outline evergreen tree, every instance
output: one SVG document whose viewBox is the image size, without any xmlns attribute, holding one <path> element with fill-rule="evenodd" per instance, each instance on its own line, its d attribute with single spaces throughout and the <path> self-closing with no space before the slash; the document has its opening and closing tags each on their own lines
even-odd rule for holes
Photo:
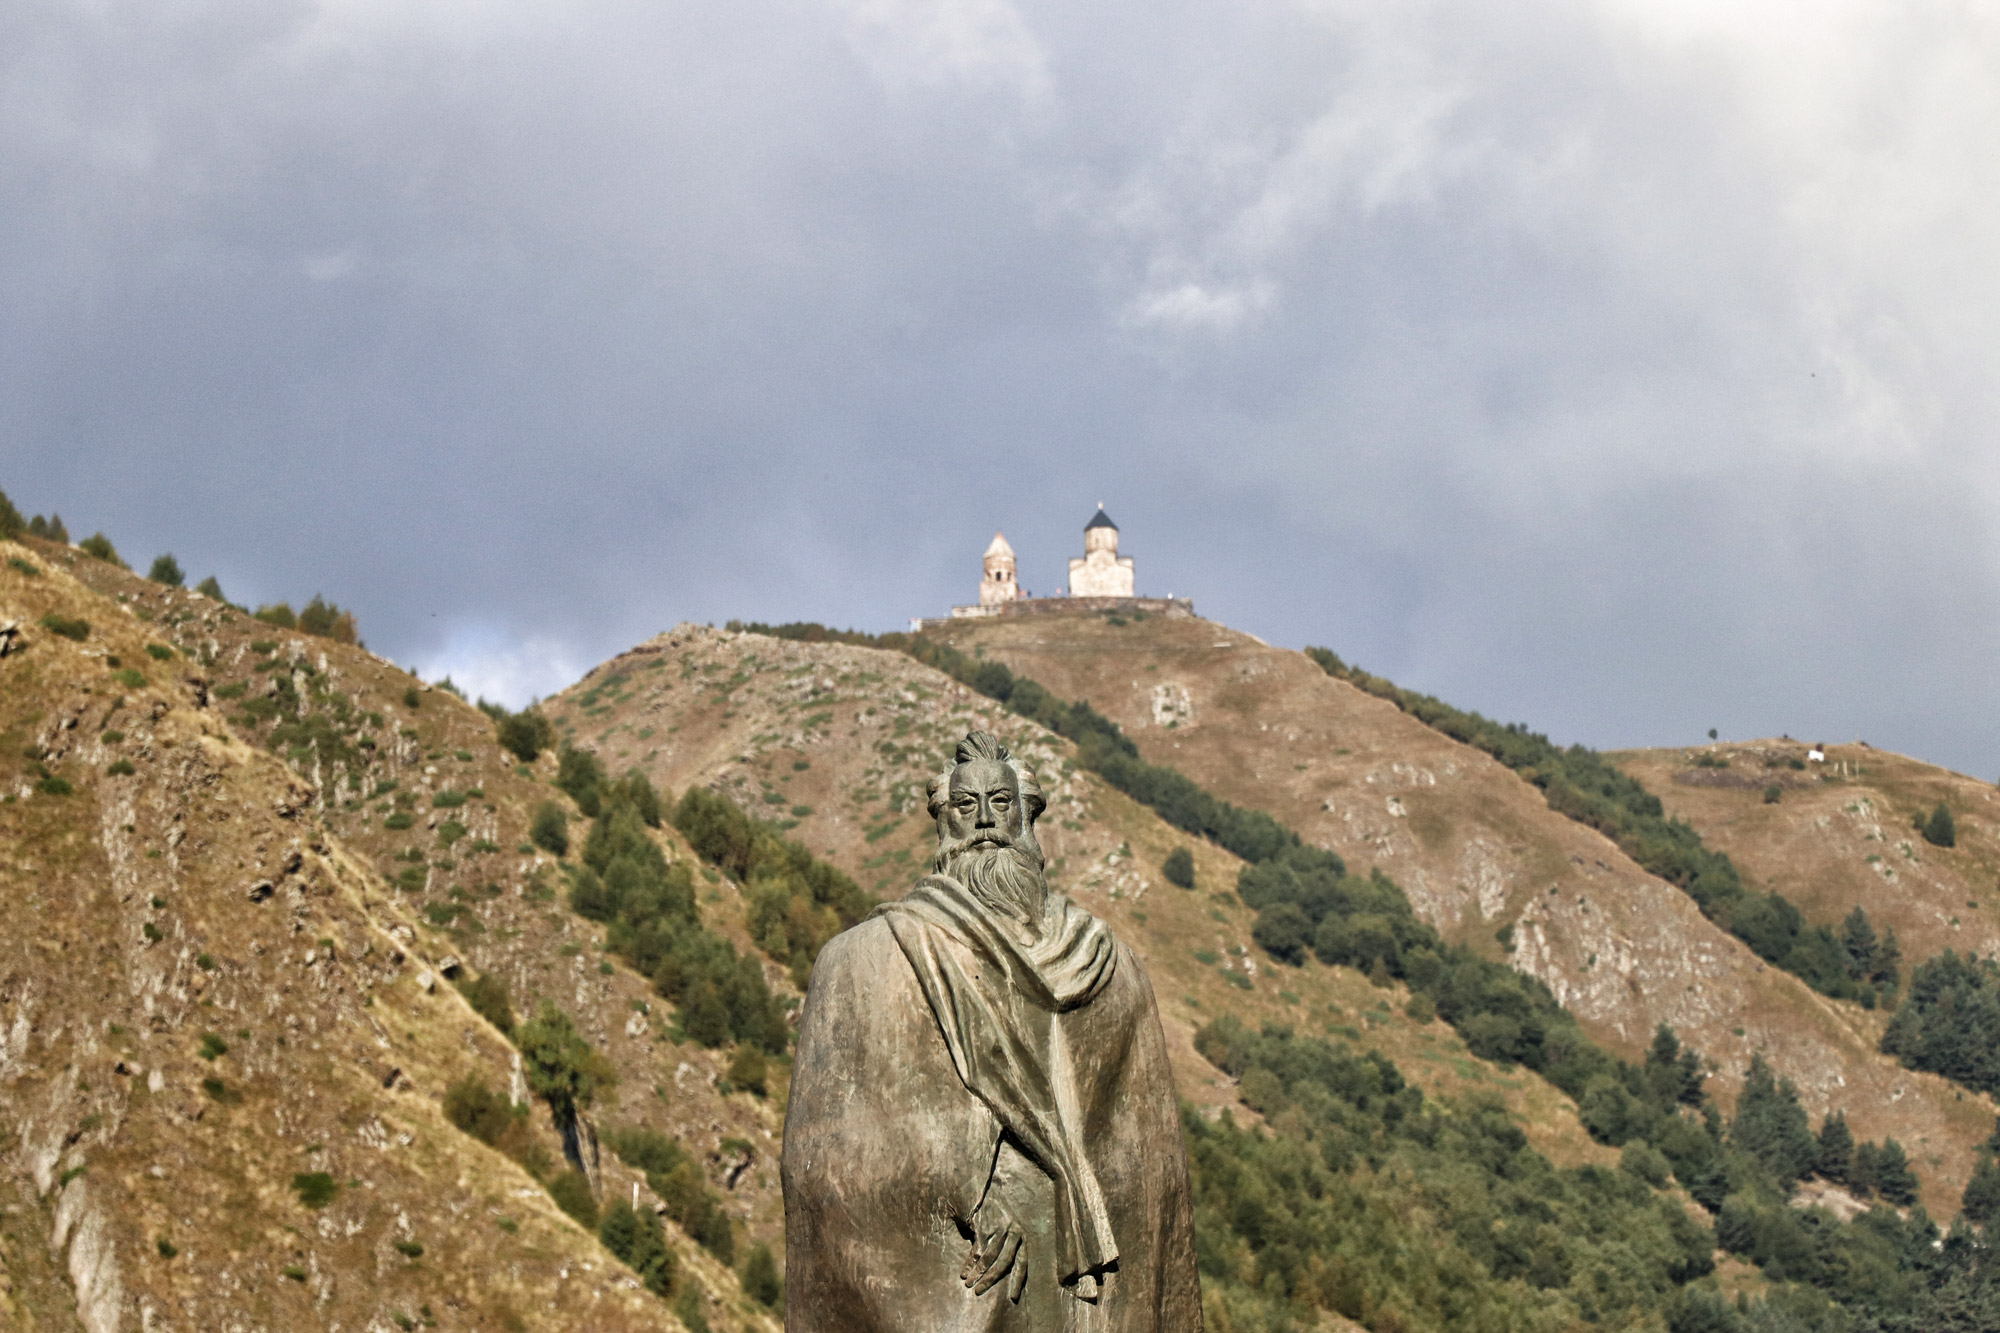
<svg viewBox="0 0 2000 1333">
<path fill-rule="evenodd" d="M 1818 1150 L 1813 1171 L 1822 1178 L 1840 1185 L 1848 1181 L 1853 1163 L 1854 1141 L 1843 1112 L 1834 1111 L 1825 1116 L 1818 1137 Z"/>
<path fill-rule="evenodd" d="M 1885 1137 L 1876 1155 L 1875 1170 L 1875 1189 L 1884 1200 L 1899 1207 L 1907 1207 L 1917 1202 L 1919 1182 L 1910 1167 L 1904 1150 L 1896 1140 Z"/>
<path fill-rule="evenodd" d="M 54 512 L 46 519 L 39 515 L 34 516 L 29 522 L 27 530 L 29 535 L 66 545 L 70 542 L 69 534 L 59 515 Z"/>
<path fill-rule="evenodd" d="M 1955 847 L 1955 824 L 1950 811 L 1944 803 L 1940 802 L 1922 827 L 1922 836 L 1933 845 L 1944 848 Z"/>
<path fill-rule="evenodd" d="M 1887 928 L 1876 951 L 1874 962 L 1869 975 L 1871 980 L 1892 988 L 1898 984 L 1900 975 L 1900 942 L 1895 930 L 1893 926 Z"/>
<path fill-rule="evenodd" d="M 122 569 L 129 568 L 119 555 L 112 543 L 104 533 L 99 531 L 79 544 L 79 549 L 91 557 L 114 565 Z"/>
<path fill-rule="evenodd" d="M 1875 1193 L 1877 1177 L 1878 1148 L 1873 1142 L 1864 1141 L 1855 1146 L 1847 1184 L 1852 1193 L 1865 1198 Z"/>
<path fill-rule="evenodd" d="M 1977 1226 L 1990 1231 L 1994 1220 L 2000 1217 L 2000 1164 L 1987 1155 L 1982 1157 L 1964 1191 L 1962 1202 L 1963 1215 Z"/>
<path fill-rule="evenodd" d="M 3 490 L 0 490 L 0 539 L 12 539 L 26 529 L 26 521 Z"/>
<path fill-rule="evenodd" d="M 1758 1160 L 1786 1190 L 1813 1168 L 1819 1148 L 1797 1096 L 1796 1087 L 1788 1080 L 1778 1081 L 1759 1053 L 1753 1056 L 1730 1130 L 1730 1142 Z"/>
<path fill-rule="evenodd" d="M 178 588 L 184 586 L 185 576 L 175 557 L 169 552 L 156 557 L 149 570 L 148 579 L 166 586 Z"/>
<path fill-rule="evenodd" d="M 215 575 L 209 575 L 197 585 L 196 591 L 216 602 L 227 604 L 227 599 Z"/>
<path fill-rule="evenodd" d="M 1843 921 L 1842 946 L 1847 955 L 1849 976 L 1857 980 L 1870 976 L 1874 968 L 1878 947 L 1877 937 L 1864 909 L 1857 904 Z"/>
<path fill-rule="evenodd" d="M 1169 882 L 1183 889 L 1193 889 L 1195 885 L 1195 867 L 1191 853 L 1186 847 L 1178 847 L 1167 856 L 1162 867 L 1162 873 Z"/>
</svg>

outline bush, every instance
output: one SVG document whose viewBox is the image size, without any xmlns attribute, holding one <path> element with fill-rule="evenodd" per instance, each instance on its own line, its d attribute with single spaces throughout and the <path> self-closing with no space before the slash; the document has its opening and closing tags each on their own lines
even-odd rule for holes
<svg viewBox="0 0 2000 1333">
<path fill-rule="evenodd" d="M 1180 847 L 1171 852 L 1163 862 L 1162 873 L 1167 881 L 1183 889 L 1195 889 L 1195 867 L 1191 853 L 1187 847 Z"/>
<path fill-rule="evenodd" d="M 662 1298 L 671 1292 L 676 1275 L 677 1259 L 667 1243 L 659 1219 L 650 1209 L 638 1210 L 621 1198 L 605 1210 L 598 1230 L 599 1238 L 613 1254 L 634 1271 L 646 1288 Z"/>
<path fill-rule="evenodd" d="M 227 604 L 227 599 L 217 579 L 213 574 L 202 580 L 197 586 L 195 590 L 202 595 L 219 603 Z"/>
<path fill-rule="evenodd" d="M 101 531 L 79 543 L 79 549 L 93 558 L 109 563 L 122 569 L 129 568 L 118 554 L 110 540 Z"/>
<path fill-rule="evenodd" d="M 1949 808 L 1941 801 L 1921 827 L 1921 832 L 1926 841 L 1941 848 L 1951 848 L 1956 845 L 1955 822 Z"/>
<path fill-rule="evenodd" d="M 590 1107 L 598 1091 L 616 1082 L 615 1070 L 589 1044 L 566 1013 L 545 999 L 532 1019 L 518 1028 L 515 1036 L 530 1089 L 549 1104 L 559 1124 L 572 1122 L 578 1110 Z"/>
<path fill-rule="evenodd" d="M 174 655 L 173 649 L 163 644 L 155 643 L 148 643 L 145 648 L 149 656 L 155 660 L 162 661 L 171 660 Z"/>
<path fill-rule="evenodd" d="M 736 1088 L 748 1091 L 761 1098 L 767 1094 L 767 1062 L 764 1052 L 756 1046 L 746 1044 L 738 1047 L 728 1067 L 727 1080 Z"/>
<path fill-rule="evenodd" d="M 414 815 L 407 811 L 393 811 L 383 820 L 383 827 L 388 830 L 397 831 L 406 830 L 414 826 Z"/>
<path fill-rule="evenodd" d="M 768 1246 L 760 1242 L 753 1247 L 746 1262 L 742 1278 L 742 1286 L 746 1294 L 768 1308 L 776 1308 L 782 1298 L 783 1287 L 774 1257 Z"/>
<path fill-rule="evenodd" d="M 302 632 L 346 644 L 358 643 L 358 628 L 356 619 L 352 613 L 326 601 L 321 595 L 316 594 L 298 615 L 297 628 Z"/>
<path fill-rule="evenodd" d="M 612 1130 L 604 1139 L 613 1152 L 630 1167 L 644 1173 L 649 1188 L 661 1199 L 670 1215 L 691 1238 L 725 1263 L 734 1262 L 734 1239 L 729 1220 L 718 1198 L 708 1187 L 700 1166 L 675 1138 L 641 1127 Z"/>
<path fill-rule="evenodd" d="M 515 1017 L 512 1010 L 509 989 L 504 980 L 491 973 L 484 973 L 475 978 L 460 980 L 456 985 L 471 1007 L 500 1031 L 511 1035 L 515 1026 Z"/>
<path fill-rule="evenodd" d="M 66 617 L 58 613 L 52 612 L 43 617 L 39 623 L 53 634 L 79 642 L 84 641 L 89 635 L 90 627 L 86 619 Z"/>
<path fill-rule="evenodd" d="M 588 1178 L 581 1170 L 573 1167 L 557 1175 L 547 1183 L 547 1189 L 551 1198 L 562 1211 L 588 1230 L 596 1230 L 598 1223 L 597 1203 Z"/>
<path fill-rule="evenodd" d="M 1763 794 L 1763 802 L 1767 804 L 1776 804 L 1780 802 L 1783 794 L 1781 786 L 1774 784 L 1765 787 Z"/>
<path fill-rule="evenodd" d="M 322 1208 L 331 1203 L 339 1191 L 339 1186 L 329 1174 L 324 1172 L 296 1173 L 292 1178 L 292 1187 L 302 1205 L 312 1209 Z"/>
<path fill-rule="evenodd" d="M 530 825 L 530 842 L 559 857 L 565 856 L 569 848 L 568 819 L 561 807 L 552 801 L 544 801 L 537 808 Z"/>
<path fill-rule="evenodd" d="M 499 744 L 525 763 L 532 763 L 542 751 L 553 746 L 556 739 L 553 724 L 537 709 L 531 708 L 510 715 L 503 712 L 497 719 L 496 733 Z"/>
<path fill-rule="evenodd" d="M 147 576 L 149 580 L 166 586 L 178 588 L 184 586 L 185 575 L 175 558 L 170 552 L 159 556 L 153 561 Z"/>
<path fill-rule="evenodd" d="M 291 630 L 297 628 L 297 616 L 287 601 L 281 601 L 276 603 L 260 605 L 253 614 L 254 619 L 282 629 Z"/>
<path fill-rule="evenodd" d="M 0 539 L 12 539 L 25 530 L 27 524 L 23 517 L 2 489 L 0 492 Z"/>
</svg>

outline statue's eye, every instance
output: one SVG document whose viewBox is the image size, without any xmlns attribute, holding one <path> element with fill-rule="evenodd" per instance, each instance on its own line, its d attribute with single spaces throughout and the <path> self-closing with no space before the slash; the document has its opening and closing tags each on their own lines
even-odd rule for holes
<svg viewBox="0 0 2000 1333">
<path fill-rule="evenodd" d="M 994 795 L 991 799 L 992 804 L 997 808 L 1003 808 L 1010 804 L 1010 798 L 1004 793 L 1000 793 Z"/>
</svg>

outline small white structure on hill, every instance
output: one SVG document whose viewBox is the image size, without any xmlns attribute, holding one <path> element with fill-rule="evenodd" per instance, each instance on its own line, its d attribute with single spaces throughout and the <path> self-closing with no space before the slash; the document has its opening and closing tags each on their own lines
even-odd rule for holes
<svg viewBox="0 0 2000 1333">
<path fill-rule="evenodd" d="M 1118 528 L 1104 512 L 1100 502 L 1097 512 L 1085 528 L 1085 556 L 1069 560 L 1069 596 L 1074 597 L 1111 597 L 1130 598 L 1135 595 L 1134 559 L 1118 556 Z"/>
<path fill-rule="evenodd" d="M 983 607 L 996 606 L 1023 596 L 1018 583 L 1015 552 L 1002 533 L 998 532 L 983 555 L 983 573 L 979 590 L 979 605 Z"/>
</svg>

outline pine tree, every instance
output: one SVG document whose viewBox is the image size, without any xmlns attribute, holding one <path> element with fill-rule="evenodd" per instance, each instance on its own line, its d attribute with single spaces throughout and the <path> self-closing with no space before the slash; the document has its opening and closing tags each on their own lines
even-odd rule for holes
<svg viewBox="0 0 2000 1333">
<path fill-rule="evenodd" d="M 1955 847 L 1955 824 L 1950 811 L 1944 803 L 1940 802 L 1922 827 L 1922 836 L 1933 845 L 1944 848 Z"/>
<path fill-rule="evenodd" d="M 3 490 L 0 490 L 0 539 L 12 539 L 24 530 L 28 524 Z"/>
<path fill-rule="evenodd" d="M 1869 975 L 1870 979 L 1892 988 L 1898 984 L 1900 963 L 1900 943 L 1895 929 L 1891 926 L 1886 930 L 1876 951 L 1873 965 Z"/>
<path fill-rule="evenodd" d="M 170 553 L 164 553 L 156 558 L 151 566 L 147 578 L 152 581 L 166 586 L 178 588 L 184 585 L 185 576 L 175 557 Z"/>
<path fill-rule="evenodd" d="M 1760 1161 L 1786 1189 L 1814 1167 L 1819 1147 L 1810 1129 L 1806 1115 L 1799 1103 L 1795 1086 L 1788 1080 L 1779 1081 L 1759 1054 L 1753 1056 L 1730 1131 L 1731 1142 Z"/>
<path fill-rule="evenodd" d="M 1906 1207 L 1915 1203 L 1918 1195 L 1918 1181 L 1910 1167 L 1904 1149 L 1892 1138 L 1885 1138 L 1876 1155 L 1875 1168 L 1875 1188 L 1884 1200 L 1899 1207 Z"/>
<path fill-rule="evenodd" d="M 1839 1184 L 1847 1184 L 1852 1170 L 1854 1154 L 1854 1141 L 1843 1112 L 1833 1111 L 1824 1118 L 1818 1137 L 1818 1150 L 1814 1168 L 1815 1173 L 1824 1179 Z"/>
<path fill-rule="evenodd" d="M 1843 922 L 1842 944 L 1848 958 L 1848 972 L 1850 977 L 1857 980 L 1869 976 L 1873 970 L 1878 949 L 1878 941 L 1865 910 L 1857 904 Z"/>
</svg>

